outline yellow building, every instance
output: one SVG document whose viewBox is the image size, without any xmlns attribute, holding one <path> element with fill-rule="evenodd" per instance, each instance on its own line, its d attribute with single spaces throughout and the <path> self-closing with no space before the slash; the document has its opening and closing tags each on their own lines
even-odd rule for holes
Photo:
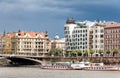
<svg viewBox="0 0 120 78">
<path fill-rule="evenodd" d="M 5 35 L 7 36 L 4 37 L 4 53 L 11 54 L 22 55 L 37 56 L 46 56 L 48 53 L 51 47 L 51 43 L 47 33 L 39 32 L 30 32 L 21 31 L 17 32 L 13 32 Z"/>
</svg>

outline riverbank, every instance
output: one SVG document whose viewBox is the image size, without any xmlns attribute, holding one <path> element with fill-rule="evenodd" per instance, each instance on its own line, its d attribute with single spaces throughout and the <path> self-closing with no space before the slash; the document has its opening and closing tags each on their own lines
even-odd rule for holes
<svg viewBox="0 0 120 78">
<path fill-rule="evenodd" d="M 66 58 L 60 57 L 53 57 L 51 58 L 51 57 L 45 61 L 58 62 L 66 62 L 79 61 L 84 61 L 82 60 L 87 61 L 94 63 L 99 63 L 103 62 L 104 64 L 113 65 L 119 64 L 120 66 L 120 57 L 64 57 Z"/>
</svg>

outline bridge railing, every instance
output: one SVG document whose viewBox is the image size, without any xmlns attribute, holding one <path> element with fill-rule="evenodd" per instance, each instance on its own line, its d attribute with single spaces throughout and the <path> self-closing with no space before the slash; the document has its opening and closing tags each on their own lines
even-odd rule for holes
<svg viewBox="0 0 120 78">
<path fill-rule="evenodd" d="M 44 56 L 31 55 L 25 55 L 13 54 L 0 54 L 0 57 L 15 57 L 13 56 L 18 57 L 46 57 Z"/>
</svg>

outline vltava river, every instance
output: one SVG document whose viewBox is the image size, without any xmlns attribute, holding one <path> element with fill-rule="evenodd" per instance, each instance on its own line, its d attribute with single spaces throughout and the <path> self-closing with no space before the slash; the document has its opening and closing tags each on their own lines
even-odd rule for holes
<svg viewBox="0 0 120 78">
<path fill-rule="evenodd" d="M 120 78 L 120 71 L 92 71 L 76 70 L 48 70 L 37 68 L 35 68 L 31 67 L 33 68 L 27 67 L 0 67 L 0 78 Z"/>
</svg>

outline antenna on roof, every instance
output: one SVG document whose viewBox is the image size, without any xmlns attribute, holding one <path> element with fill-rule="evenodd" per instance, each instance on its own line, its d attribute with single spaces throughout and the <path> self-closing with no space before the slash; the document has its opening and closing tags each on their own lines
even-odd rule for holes
<svg viewBox="0 0 120 78">
<path fill-rule="evenodd" d="M 6 32 L 4 28 L 3 36 L 5 36 Z"/>
<path fill-rule="evenodd" d="M 45 37 L 48 37 L 48 31 L 45 31 Z"/>
<path fill-rule="evenodd" d="M 21 32 L 20 28 L 18 31 L 19 32 Z"/>
<path fill-rule="evenodd" d="M 98 24 L 100 21 L 98 18 L 97 20 Z"/>
<path fill-rule="evenodd" d="M 22 31 L 19 29 L 18 32 L 19 37 L 21 34 L 20 32 Z"/>
</svg>

